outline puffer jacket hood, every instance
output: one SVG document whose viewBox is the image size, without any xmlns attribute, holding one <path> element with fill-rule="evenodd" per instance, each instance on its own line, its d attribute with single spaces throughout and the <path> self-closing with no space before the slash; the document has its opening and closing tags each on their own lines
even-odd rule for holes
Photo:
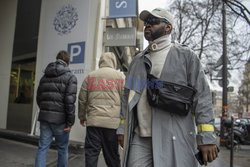
<svg viewBox="0 0 250 167">
<path fill-rule="evenodd" d="M 100 59 L 99 64 L 99 68 L 105 67 L 109 67 L 115 69 L 116 69 L 117 65 L 116 56 L 115 57 L 114 53 L 110 52 L 107 52 L 103 53 Z"/>
<path fill-rule="evenodd" d="M 48 77 L 56 77 L 64 74 L 65 73 L 70 71 L 70 69 L 68 68 L 66 63 L 62 60 L 59 59 L 55 62 L 53 62 L 49 64 L 48 65 L 45 70 L 45 76 Z"/>
</svg>

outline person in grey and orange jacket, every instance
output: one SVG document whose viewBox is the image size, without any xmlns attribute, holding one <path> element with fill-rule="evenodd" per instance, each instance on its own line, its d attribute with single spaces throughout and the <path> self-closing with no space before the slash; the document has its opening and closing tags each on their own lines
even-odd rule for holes
<svg viewBox="0 0 250 167">
<path fill-rule="evenodd" d="M 118 141 L 116 131 L 119 125 L 120 121 L 120 110 L 121 98 L 123 90 L 125 75 L 121 72 L 116 70 L 117 66 L 116 58 L 113 52 L 107 52 L 102 54 L 99 63 L 99 69 L 89 73 L 83 82 L 79 95 L 79 112 L 78 116 L 80 120 L 81 125 L 86 126 L 85 153 L 86 167 L 97 167 L 98 157 L 101 150 L 103 151 L 104 157 L 106 164 L 110 167 L 116 167 L 120 166 L 120 157 L 118 151 Z"/>
</svg>

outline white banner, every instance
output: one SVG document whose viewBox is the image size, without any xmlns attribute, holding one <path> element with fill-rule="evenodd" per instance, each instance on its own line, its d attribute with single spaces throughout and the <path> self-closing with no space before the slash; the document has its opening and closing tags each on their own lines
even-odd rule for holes
<svg viewBox="0 0 250 167">
<path fill-rule="evenodd" d="M 63 0 L 42 0 L 41 16 L 39 33 L 39 39 L 38 50 L 42 51 L 43 63 L 43 70 L 48 63 L 54 61 L 57 53 L 61 50 L 67 50 L 71 54 L 71 58 L 70 67 L 75 74 L 84 74 L 84 66 L 86 59 L 86 49 L 88 33 L 88 28 L 87 24 L 89 19 L 89 0 L 69 0 L 71 1 Z"/>
</svg>

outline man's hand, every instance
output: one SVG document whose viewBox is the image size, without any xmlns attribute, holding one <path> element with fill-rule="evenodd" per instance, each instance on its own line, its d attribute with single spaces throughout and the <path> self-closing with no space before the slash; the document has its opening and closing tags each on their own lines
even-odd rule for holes
<svg viewBox="0 0 250 167">
<path fill-rule="evenodd" d="M 207 162 L 211 162 L 217 158 L 218 156 L 218 150 L 216 145 L 214 144 L 209 144 L 207 145 L 199 145 L 198 148 L 202 153 L 203 157 L 203 160 L 206 167 L 207 163 Z"/>
<path fill-rule="evenodd" d="M 118 143 L 123 149 L 124 143 L 124 135 L 118 134 Z"/>
<path fill-rule="evenodd" d="M 85 127 L 85 120 L 80 120 L 80 124 L 84 127 Z"/>
<path fill-rule="evenodd" d="M 69 133 L 71 131 L 71 127 L 66 127 L 65 126 L 64 131 Z"/>
</svg>

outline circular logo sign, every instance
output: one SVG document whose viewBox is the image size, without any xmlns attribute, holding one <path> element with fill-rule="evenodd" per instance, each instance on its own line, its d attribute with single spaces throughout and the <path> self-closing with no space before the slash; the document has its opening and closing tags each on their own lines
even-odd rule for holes
<svg viewBox="0 0 250 167">
<path fill-rule="evenodd" d="M 72 5 L 68 4 L 68 5 L 63 6 L 60 11 L 58 11 L 54 20 L 53 24 L 55 29 L 58 33 L 60 35 L 64 35 L 70 33 L 72 29 L 76 26 L 76 23 L 78 19 L 78 14 L 76 10 Z"/>
</svg>

